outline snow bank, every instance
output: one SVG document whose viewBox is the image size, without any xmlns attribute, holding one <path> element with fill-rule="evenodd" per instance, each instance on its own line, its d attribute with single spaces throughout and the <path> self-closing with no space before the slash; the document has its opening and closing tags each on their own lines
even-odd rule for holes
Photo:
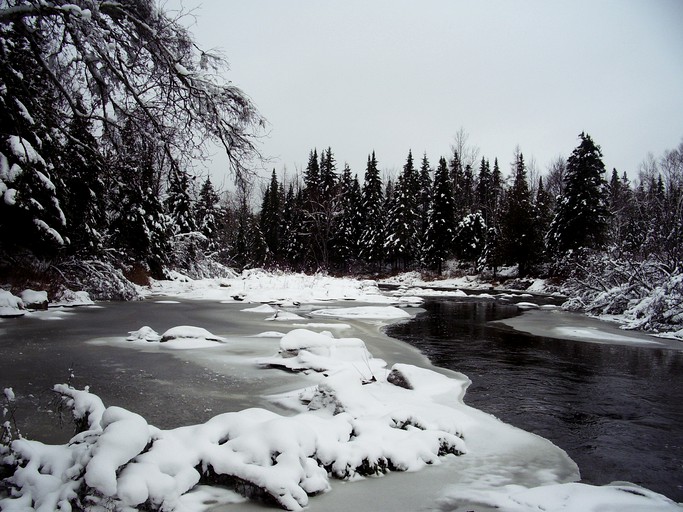
<svg viewBox="0 0 683 512">
<path fill-rule="evenodd" d="M 59 292 L 50 305 L 55 306 L 64 306 L 71 307 L 89 305 L 93 305 L 94 303 L 87 292 L 83 291 L 73 291 L 68 289 L 64 289 Z"/>
<path fill-rule="evenodd" d="M 15 317 L 25 315 L 24 304 L 21 298 L 14 296 L 11 292 L 0 289 L 0 317 Z"/>
<path fill-rule="evenodd" d="M 208 279 L 192 280 L 188 278 L 165 281 L 153 281 L 149 289 L 144 291 L 148 295 L 171 295 L 188 299 L 199 299 L 231 302 L 240 301 L 255 303 L 275 303 L 280 304 L 319 303 L 329 301 L 356 300 L 361 302 L 387 304 L 399 302 L 394 298 L 382 294 L 376 281 L 345 278 L 336 278 L 321 274 L 309 275 L 292 273 L 268 272 L 258 269 L 245 270 L 242 274 L 216 279 Z"/>
</svg>

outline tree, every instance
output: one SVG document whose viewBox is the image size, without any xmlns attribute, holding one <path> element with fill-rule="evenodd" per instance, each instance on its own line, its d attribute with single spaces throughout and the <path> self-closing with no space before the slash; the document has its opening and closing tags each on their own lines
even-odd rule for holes
<svg viewBox="0 0 683 512">
<path fill-rule="evenodd" d="M 381 262 L 384 256 L 384 226 L 382 182 L 380 177 L 374 150 L 368 159 L 363 188 L 363 196 L 362 207 L 364 222 L 360 242 L 360 254 L 365 261 L 375 266 Z"/>
<path fill-rule="evenodd" d="M 282 207 L 280 199 L 280 188 L 274 168 L 269 185 L 265 190 L 261 209 L 259 226 L 268 250 L 270 260 L 277 260 L 280 254 L 280 248 L 281 228 L 280 221 L 282 213 Z"/>
<path fill-rule="evenodd" d="M 336 262 L 340 263 L 344 268 L 348 269 L 353 261 L 359 257 L 359 241 L 361 233 L 363 219 L 362 206 L 362 194 L 357 176 L 352 178 L 350 166 L 345 165 L 341 177 L 339 187 L 340 212 L 333 244 Z"/>
<path fill-rule="evenodd" d="M 211 252 L 217 250 L 218 237 L 220 226 L 221 211 L 219 194 L 218 196 L 209 177 L 207 177 L 200 190 L 199 197 L 195 208 L 197 219 L 197 227 L 206 239 L 206 249 Z"/>
<path fill-rule="evenodd" d="M 428 227 L 425 236 L 425 254 L 424 258 L 427 264 L 435 268 L 440 274 L 442 270 L 442 264 L 450 255 L 452 250 L 454 233 L 453 227 L 455 211 L 450 180 L 446 160 L 442 157 L 435 173 L 431 206 L 429 213 Z"/>
<path fill-rule="evenodd" d="M 505 260 L 518 265 L 519 276 L 525 276 L 528 271 L 529 265 L 534 259 L 540 248 L 536 242 L 534 234 L 534 214 L 523 155 L 518 149 L 515 156 L 514 169 L 515 174 L 513 185 L 506 197 L 503 216 L 500 225 L 500 245 Z"/>
<path fill-rule="evenodd" d="M 581 142 L 568 159 L 564 181 L 564 192 L 557 204 L 554 217 L 549 230 L 548 244 L 556 255 L 562 255 L 568 251 L 584 248 L 598 249 L 604 246 L 607 240 L 607 230 L 609 213 L 607 202 L 607 185 L 603 176 L 605 170 L 600 149 L 586 133 L 579 134 Z"/>
<path fill-rule="evenodd" d="M 19 250 L 27 250 L 39 257 L 51 257 L 69 244 L 66 235 L 66 220 L 59 201 L 54 170 L 58 159 L 54 153 L 60 142 L 52 129 L 55 119 L 54 106 L 59 104 L 57 94 L 51 85 L 45 71 L 38 66 L 31 46 L 25 37 L 19 37 L 0 19 L 0 195 L 0 236 L 2 240 L 1 252 L 10 257 Z"/>
<path fill-rule="evenodd" d="M 454 238 L 457 257 L 462 259 L 471 263 L 476 272 L 478 263 L 484 254 L 486 246 L 487 227 L 482 212 L 478 211 L 467 215 L 456 225 Z"/>
<path fill-rule="evenodd" d="M 0 8 L 0 38 L 6 42 L 3 46 L 21 46 L 30 56 L 35 71 L 41 74 L 43 86 L 56 92 L 57 101 L 53 102 L 49 128 L 63 132 L 73 118 L 87 118 L 97 125 L 95 129 L 116 144 L 119 129 L 126 124 L 151 132 L 176 169 L 183 157 L 190 158 L 209 141 L 217 142 L 226 152 L 231 167 L 239 179 L 247 172 L 245 164 L 256 152 L 253 139 L 263 122 L 249 98 L 239 89 L 222 78 L 221 73 L 227 68 L 225 60 L 216 55 L 199 50 L 189 32 L 150 0 L 139 0 L 132 2 L 109 2 L 101 0 L 6 0 Z M 16 60 L 3 58 L 0 62 L 4 75 L 13 73 Z"/>
<path fill-rule="evenodd" d="M 168 193 L 165 203 L 167 213 L 169 217 L 172 235 L 182 235 L 192 233 L 197 231 L 194 209 L 190 195 L 190 179 L 186 172 L 179 170 L 171 171 Z"/>
<path fill-rule="evenodd" d="M 387 256 L 396 262 L 402 261 L 404 270 L 409 264 L 418 255 L 419 241 L 418 231 L 420 226 L 419 208 L 420 188 L 417 174 L 413 164 L 412 152 L 409 153 L 407 160 L 397 182 L 388 209 L 386 239 L 384 245 Z"/>
</svg>

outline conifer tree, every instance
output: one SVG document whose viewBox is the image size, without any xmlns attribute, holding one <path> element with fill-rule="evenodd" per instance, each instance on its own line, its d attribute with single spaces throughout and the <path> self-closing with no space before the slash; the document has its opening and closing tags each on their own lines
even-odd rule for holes
<svg viewBox="0 0 683 512">
<path fill-rule="evenodd" d="M 393 196 L 388 207 L 386 240 L 384 246 L 387 256 L 395 262 L 402 261 L 405 270 L 418 254 L 420 221 L 419 212 L 419 203 L 420 193 L 418 177 L 413 164 L 412 154 L 410 151 L 406 163 L 394 189 Z"/>
<path fill-rule="evenodd" d="M 443 262 L 451 255 L 454 233 L 454 219 L 455 211 L 450 177 L 446 161 L 442 156 L 434 177 L 433 192 L 428 224 L 425 236 L 425 262 L 441 273 Z"/>
<path fill-rule="evenodd" d="M 383 260 L 384 232 L 383 197 L 382 184 L 374 151 L 368 159 L 363 189 L 363 198 L 362 207 L 364 222 L 360 242 L 360 252 L 362 259 L 376 267 Z"/>
<path fill-rule="evenodd" d="M 172 235 L 186 234 L 198 231 L 197 230 L 192 202 L 190 195 L 190 182 L 188 174 L 178 168 L 171 172 L 168 192 L 168 196 L 165 202 L 166 210 L 169 217 Z"/>
<path fill-rule="evenodd" d="M 282 206 L 280 202 L 280 188 L 275 171 L 273 168 L 270 182 L 264 193 L 260 217 L 259 227 L 267 248 L 267 252 L 271 262 L 276 261 L 280 254 L 280 220 L 282 213 Z"/>
<path fill-rule="evenodd" d="M 504 257 L 507 262 L 518 264 L 519 276 L 525 276 L 534 257 L 534 251 L 538 251 L 539 247 L 535 244 L 534 229 L 534 215 L 532 202 L 527 179 L 526 168 L 522 152 L 516 152 L 514 166 L 514 181 L 512 187 L 506 197 L 504 212 L 500 228 L 500 242 Z"/>
<path fill-rule="evenodd" d="M 603 176 L 605 172 L 601 151 L 588 134 L 582 133 L 578 136 L 582 140 L 567 161 L 563 194 L 556 206 L 555 214 L 549 230 L 548 244 L 556 255 L 561 255 L 569 251 L 581 248 L 599 248 L 604 246 L 607 240 L 608 211 L 605 180 Z"/>
<path fill-rule="evenodd" d="M 357 177 L 352 177 L 348 163 L 343 169 L 339 184 L 340 190 L 340 207 L 339 220 L 336 227 L 336 234 L 334 238 L 334 244 L 335 262 L 339 264 L 344 268 L 349 269 L 351 264 L 358 258 L 359 246 L 359 239 L 361 234 L 362 218 L 362 196 Z"/>
<path fill-rule="evenodd" d="M 207 177 L 200 190 L 199 197 L 195 208 L 197 219 L 197 228 L 203 234 L 206 239 L 206 249 L 211 252 L 217 249 L 220 221 L 222 216 L 219 203 L 220 199 L 209 177 Z"/>
<path fill-rule="evenodd" d="M 470 262 L 474 270 L 477 271 L 480 259 L 484 256 L 486 245 L 487 228 L 482 212 L 478 211 L 467 215 L 457 224 L 454 235 L 456 255 L 461 259 Z"/>
</svg>

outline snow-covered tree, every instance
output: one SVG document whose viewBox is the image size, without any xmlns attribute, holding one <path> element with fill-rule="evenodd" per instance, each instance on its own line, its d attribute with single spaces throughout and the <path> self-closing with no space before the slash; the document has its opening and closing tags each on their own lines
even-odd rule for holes
<svg viewBox="0 0 683 512">
<path fill-rule="evenodd" d="M 217 249 L 219 231 L 222 215 L 220 203 L 220 197 L 214 188 L 210 178 L 207 177 L 200 190 L 198 200 L 195 208 L 197 220 L 197 227 L 206 239 L 206 247 L 208 251 L 213 252 Z"/>
<path fill-rule="evenodd" d="M 364 221 L 360 242 L 360 252 L 362 259 L 371 264 L 376 265 L 380 263 L 384 256 L 384 241 L 385 231 L 384 226 L 382 182 L 380 176 L 374 151 L 368 159 L 363 188 L 362 209 Z"/>
<path fill-rule="evenodd" d="M 340 179 L 339 188 L 340 212 L 336 226 L 333 242 L 335 261 L 343 267 L 348 269 L 353 262 L 359 258 L 359 242 L 363 220 L 362 207 L 362 193 L 357 176 L 353 177 L 349 166 L 345 165 Z"/>
<path fill-rule="evenodd" d="M 408 158 L 394 188 L 393 195 L 388 206 L 386 236 L 384 246 L 387 256 L 396 263 L 402 261 L 404 270 L 418 255 L 420 238 L 419 237 L 420 221 L 420 183 L 413 163 L 412 152 L 409 152 Z"/>
<path fill-rule="evenodd" d="M 455 252 L 460 259 L 470 262 L 472 266 L 476 271 L 480 259 L 484 256 L 486 245 L 487 228 L 482 212 L 478 211 L 474 213 L 466 215 L 458 224 L 455 229 L 454 242 L 455 240 Z"/>
<path fill-rule="evenodd" d="M 260 215 L 259 226 L 268 249 L 269 258 L 271 261 L 277 260 L 280 254 L 280 249 L 281 227 L 280 222 L 282 214 L 282 209 L 280 193 L 280 189 L 275 171 L 273 169 L 270 182 L 264 193 Z"/>
<path fill-rule="evenodd" d="M 500 223 L 500 248 L 505 261 L 517 264 L 520 276 L 526 275 L 530 264 L 540 251 L 541 247 L 536 243 L 534 225 L 534 211 L 528 184 L 523 154 L 517 151 L 513 165 L 514 173 L 514 183 L 506 196 L 503 214 Z"/>
<path fill-rule="evenodd" d="M 605 170 L 600 149 L 588 134 L 580 133 L 581 142 L 567 160 L 566 173 L 564 179 L 564 192 L 556 206 L 555 214 L 548 233 L 548 245 L 555 254 L 562 255 L 568 251 L 583 248 L 602 248 L 607 240 L 607 230 L 609 214 L 607 200 L 607 186 L 604 176 Z"/>
<path fill-rule="evenodd" d="M 446 161 L 442 156 L 435 173 L 431 206 L 428 217 L 428 224 L 425 236 L 424 259 L 427 264 L 437 269 L 441 274 L 443 262 L 452 254 L 454 231 L 454 204 L 450 177 Z"/>
<path fill-rule="evenodd" d="M 192 233 L 197 231 L 193 202 L 191 198 L 190 179 L 186 172 L 179 170 L 175 170 L 170 173 L 168 190 L 165 202 L 166 211 L 170 221 L 170 226 L 172 235 L 178 235 Z"/>
</svg>

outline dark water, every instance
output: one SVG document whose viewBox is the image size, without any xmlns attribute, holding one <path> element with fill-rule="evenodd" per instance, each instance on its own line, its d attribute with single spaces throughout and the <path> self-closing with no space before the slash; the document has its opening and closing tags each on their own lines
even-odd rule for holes
<svg viewBox="0 0 683 512">
<path fill-rule="evenodd" d="M 565 450 L 579 465 L 584 482 L 598 484 L 621 480 L 630 481 L 666 495 L 678 502 L 683 501 L 683 352 L 666 349 L 598 344 L 536 337 L 517 332 L 500 324 L 486 322 L 515 316 L 519 312 L 514 305 L 492 301 L 446 300 L 427 301 L 425 311 L 410 322 L 392 325 L 387 331 L 389 335 L 406 341 L 422 350 L 434 364 L 464 373 L 473 381 L 464 400 L 470 405 L 490 413 L 509 423 L 547 438 Z"/>
</svg>

